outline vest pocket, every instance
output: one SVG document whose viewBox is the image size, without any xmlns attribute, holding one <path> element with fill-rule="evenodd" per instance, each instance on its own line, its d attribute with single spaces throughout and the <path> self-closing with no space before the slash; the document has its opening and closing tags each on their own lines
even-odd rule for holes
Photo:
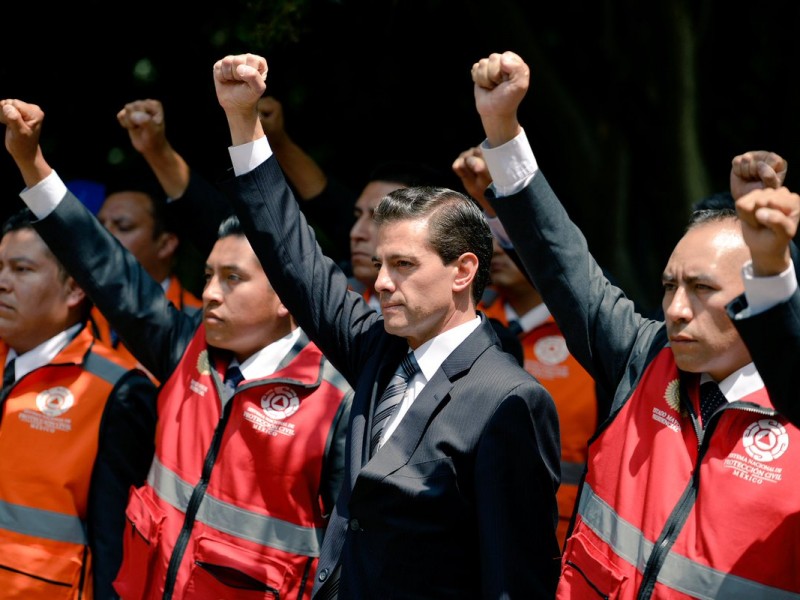
<svg viewBox="0 0 800 600">
<path fill-rule="evenodd" d="M 150 496 L 151 492 L 144 487 L 132 489 L 126 511 L 127 522 L 123 540 L 123 561 L 119 572 L 113 585 L 117 593 L 127 600 L 140 600 L 146 597 L 147 583 L 155 579 L 151 573 L 160 541 L 165 514 L 152 500 Z"/>
<path fill-rule="evenodd" d="M 32 544 L 33 538 L 28 538 L 25 543 L 4 539 L 0 540 L 3 547 L 0 553 L 0 588 L 3 598 L 24 598 L 28 600 L 65 600 L 75 598 L 84 590 L 79 590 L 80 577 L 83 566 L 83 546 L 69 547 L 64 542 L 53 542 L 49 548 L 41 539 Z"/>
<path fill-rule="evenodd" d="M 625 588 L 628 577 L 618 570 L 599 548 L 593 544 L 583 531 L 577 531 L 568 540 L 562 561 L 561 575 L 558 589 L 557 598 L 606 599 L 611 600 L 620 597 Z"/>
<path fill-rule="evenodd" d="M 287 597 L 289 579 L 287 565 L 277 560 L 249 550 L 239 545 L 230 544 L 216 539 L 200 536 L 197 541 L 196 549 L 191 561 L 190 571 L 184 597 L 196 600 L 215 600 L 221 597 L 230 598 L 276 600 Z"/>
</svg>

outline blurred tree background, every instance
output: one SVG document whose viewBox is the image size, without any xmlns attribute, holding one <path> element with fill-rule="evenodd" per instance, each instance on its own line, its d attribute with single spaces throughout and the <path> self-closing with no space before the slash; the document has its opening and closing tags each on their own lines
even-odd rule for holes
<svg viewBox="0 0 800 600">
<path fill-rule="evenodd" d="M 597 259 L 645 310 L 659 305 L 661 271 L 695 201 L 726 188 L 732 156 L 750 149 L 772 149 L 793 163 L 800 158 L 796 42 L 800 28 L 800 3 L 780 0 L 758 8 L 752 3 L 678 0 L 538 3 L 522 0 L 269 0 L 260 1 L 228 0 L 224 3 L 142 2 L 132 6 L 106 2 L 71 2 L 52 6 L 4 5 L 0 69 L 0 97 L 16 97 L 40 104 L 47 114 L 43 137 L 46 156 L 64 179 L 103 180 L 111 170 L 140 161 L 114 116 L 127 101 L 151 96 L 165 103 L 168 136 L 193 167 L 213 180 L 224 176 L 229 165 L 227 125 L 214 95 L 211 67 L 223 55 L 250 51 L 265 55 L 269 62 L 268 91 L 284 103 L 287 131 L 334 177 L 357 191 L 376 162 L 391 158 L 415 158 L 447 171 L 458 154 L 484 138 L 472 98 L 471 64 L 494 51 L 515 50 L 532 66 L 532 84 L 520 115 L 541 167 L 576 222 L 581 226 Z M 0 158 L 0 175 L 5 211 L 17 206 L 21 180 L 7 154 Z"/>
</svg>

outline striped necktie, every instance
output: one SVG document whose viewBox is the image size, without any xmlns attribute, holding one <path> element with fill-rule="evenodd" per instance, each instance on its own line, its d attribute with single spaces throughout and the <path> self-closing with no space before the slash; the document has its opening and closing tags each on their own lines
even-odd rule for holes
<svg viewBox="0 0 800 600">
<path fill-rule="evenodd" d="M 372 434 L 370 446 L 370 456 L 374 455 L 382 435 L 383 430 L 406 391 L 410 379 L 419 371 L 419 367 L 414 356 L 413 352 L 409 352 L 404 357 L 376 406 L 372 422 Z"/>
</svg>

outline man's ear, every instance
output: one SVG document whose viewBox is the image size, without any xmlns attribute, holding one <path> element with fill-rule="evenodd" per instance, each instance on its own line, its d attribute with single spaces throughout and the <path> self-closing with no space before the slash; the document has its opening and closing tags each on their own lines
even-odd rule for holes
<svg viewBox="0 0 800 600">
<path fill-rule="evenodd" d="M 456 271 L 453 283 L 453 292 L 460 292 L 465 289 L 469 289 L 478 271 L 479 261 L 477 256 L 471 252 L 466 252 L 457 258 L 455 262 Z"/>
<path fill-rule="evenodd" d="M 158 251 L 157 256 L 161 259 L 172 257 L 176 252 L 180 242 L 178 237 L 175 233 L 166 231 L 161 233 L 157 242 L 158 246 Z"/>
<path fill-rule="evenodd" d="M 72 309 L 78 306 L 86 299 L 86 295 L 84 291 L 71 276 L 68 276 L 65 282 L 66 299 L 67 305 L 70 309 Z"/>
</svg>

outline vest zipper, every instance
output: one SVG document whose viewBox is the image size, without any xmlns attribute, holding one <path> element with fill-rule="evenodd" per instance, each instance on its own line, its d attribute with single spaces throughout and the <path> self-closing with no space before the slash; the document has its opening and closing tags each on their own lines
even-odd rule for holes
<svg viewBox="0 0 800 600">
<path fill-rule="evenodd" d="M 170 600 L 173 595 L 179 569 L 186 550 L 200 505 L 205 495 L 212 471 L 215 464 L 224 431 L 231 411 L 232 401 L 228 401 L 225 406 L 223 414 L 215 430 L 210 447 L 205 458 L 201 478 L 194 488 L 186 509 L 184 521 L 170 558 L 165 581 L 163 600 Z"/>
<path fill-rule="evenodd" d="M 652 596 L 658 575 L 672 547 L 683 527 L 695 503 L 699 486 L 700 465 L 709 447 L 709 441 L 721 414 L 726 410 L 738 410 L 771 416 L 775 416 L 777 412 L 754 403 L 737 401 L 723 406 L 713 413 L 705 430 L 700 428 L 693 409 L 689 411 L 699 443 L 698 455 L 691 480 L 666 522 L 662 531 L 655 543 L 653 549 L 644 569 L 642 582 L 637 595 L 637 600 L 647 600 Z"/>
</svg>

